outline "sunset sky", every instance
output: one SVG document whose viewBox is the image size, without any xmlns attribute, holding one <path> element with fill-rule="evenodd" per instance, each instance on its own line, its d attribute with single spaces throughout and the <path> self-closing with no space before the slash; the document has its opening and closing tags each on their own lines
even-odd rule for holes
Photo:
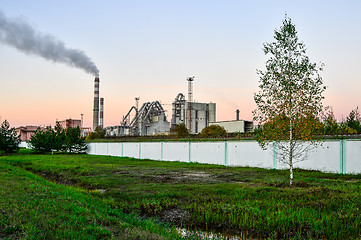
<svg viewBox="0 0 361 240">
<path fill-rule="evenodd" d="M 116 0 L 95 1 L 91 0 L 61 1 L 35 0 L 0 0 L 0 10 L 7 18 L 25 21 L 42 34 L 48 34 L 65 43 L 68 48 L 82 50 L 96 65 L 100 71 L 100 95 L 105 98 L 105 126 L 117 125 L 135 102 L 134 97 L 140 97 L 140 103 L 159 100 L 168 111 L 168 120 L 171 120 L 171 104 L 178 93 L 187 94 L 187 77 L 195 76 L 193 98 L 199 102 L 215 102 L 217 106 L 217 120 L 234 120 L 236 108 L 240 109 L 240 119 L 252 120 L 252 110 L 256 108 L 252 95 L 258 91 L 258 76 L 255 69 L 264 69 L 267 58 L 262 51 L 263 43 L 273 41 L 274 30 L 282 25 L 285 13 L 291 18 L 297 29 L 299 38 L 305 43 L 311 62 L 326 64 L 321 75 L 326 86 L 324 106 L 332 106 L 337 119 L 345 118 L 352 110 L 361 105 L 361 1 L 315 1 L 265 0 L 261 1 L 221 0 L 134 0 L 130 1 Z M 92 127 L 93 94 L 94 76 L 80 69 L 47 60 L 35 55 L 24 53 L 7 44 L 0 44 L 0 120 L 8 120 L 12 126 L 39 125 L 54 125 L 55 121 L 69 118 L 78 119 L 84 113 L 84 125 Z"/>
</svg>

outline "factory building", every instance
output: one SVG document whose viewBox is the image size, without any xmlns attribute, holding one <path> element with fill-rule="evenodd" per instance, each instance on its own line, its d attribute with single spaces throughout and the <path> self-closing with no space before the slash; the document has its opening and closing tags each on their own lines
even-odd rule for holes
<svg viewBox="0 0 361 240">
<path fill-rule="evenodd" d="M 172 104 L 172 114 L 171 127 L 173 128 L 177 125 L 181 124 L 185 124 L 190 133 L 195 134 L 200 133 L 205 127 L 209 126 L 209 122 L 216 122 L 216 103 L 208 103 L 190 102 L 185 100 L 185 96 L 181 93 L 179 93 Z"/>
<path fill-rule="evenodd" d="M 21 141 L 28 141 L 32 138 L 31 137 L 36 131 L 39 127 L 37 126 L 20 126 L 22 127 L 15 128 L 15 133 L 19 136 Z"/>
<path fill-rule="evenodd" d="M 217 125 L 221 126 L 229 133 L 244 133 L 253 132 L 254 127 L 253 122 L 254 121 L 250 121 L 240 120 L 239 117 L 239 111 L 237 108 L 236 113 L 236 120 L 227 121 L 211 122 L 210 121 L 209 125 Z"/>
<path fill-rule="evenodd" d="M 81 131 L 81 136 L 84 137 L 88 136 L 91 131 L 90 127 L 83 127 L 83 114 L 81 120 L 75 119 L 68 119 L 60 121 L 56 121 L 56 123 L 59 123 L 62 128 L 65 129 L 69 128 L 70 127 L 74 128 L 79 127 Z"/>
<path fill-rule="evenodd" d="M 229 133 L 242 133 L 253 132 L 253 123 L 252 121 L 238 120 L 233 120 L 229 121 L 224 121 L 214 122 L 210 122 L 209 125 L 218 125 L 224 127 L 225 130 Z"/>
<path fill-rule="evenodd" d="M 120 126 L 112 126 L 104 128 L 106 132 L 106 136 L 128 136 L 126 135 L 135 136 L 147 136 L 159 134 L 164 134 L 169 132 L 170 128 L 170 124 L 165 115 L 165 111 L 159 101 L 147 102 L 143 104 L 141 108 L 138 108 L 138 104 L 139 98 L 136 98 L 136 106 L 132 106 L 126 115 L 124 116 Z"/>
<path fill-rule="evenodd" d="M 62 121 L 57 121 L 57 123 L 59 123 L 62 128 L 65 129 L 70 127 L 75 128 L 77 127 L 81 128 L 82 126 L 82 122 L 81 120 L 71 119 L 67 119 Z"/>
</svg>

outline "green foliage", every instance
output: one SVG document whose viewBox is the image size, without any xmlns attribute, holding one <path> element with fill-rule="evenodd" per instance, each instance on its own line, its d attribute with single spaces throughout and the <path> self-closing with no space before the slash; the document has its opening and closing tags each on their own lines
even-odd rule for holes
<svg viewBox="0 0 361 240">
<path fill-rule="evenodd" d="M 320 125 L 318 119 L 323 110 L 322 101 L 324 99 L 323 93 L 326 88 L 323 84 L 319 71 L 323 68 L 311 63 L 306 53 L 305 45 L 298 38 L 296 28 L 291 19 L 286 16 L 280 29 L 274 32 L 275 42 L 264 44 L 264 53 L 271 56 L 266 63 L 266 71 L 257 70 L 260 77 L 259 84 L 260 91 L 254 95 L 254 99 L 257 106 L 257 110 L 253 111 L 254 116 L 254 120 L 259 122 L 262 127 L 262 134 L 257 134 L 256 138 L 262 147 L 267 147 L 270 142 L 277 141 L 277 146 L 282 153 L 278 156 L 279 160 L 289 165 L 290 169 L 290 186 L 293 182 L 293 176 L 292 172 L 294 159 L 301 161 L 311 147 L 305 147 L 301 145 L 309 144 L 314 147 L 317 142 L 308 140 L 318 140 L 315 136 L 319 133 Z"/>
<path fill-rule="evenodd" d="M 71 152 L 79 153 L 83 153 L 86 151 L 87 147 L 86 143 L 85 142 L 85 138 L 83 137 L 81 137 L 81 132 L 79 127 L 75 127 L 77 128 L 68 128 L 65 130 L 66 136 L 65 141 L 65 145 L 68 152 L 73 153 Z"/>
<path fill-rule="evenodd" d="M 81 137 L 81 132 L 79 127 L 74 128 L 70 127 L 64 130 L 58 122 L 54 131 L 50 126 L 43 129 L 38 128 L 34 134 L 29 141 L 31 149 L 38 153 L 48 153 L 53 151 L 60 152 L 80 153 L 84 153 L 87 148 L 84 137 Z"/>
<path fill-rule="evenodd" d="M 18 135 L 16 133 L 14 128 L 10 128 L 10 125 L 6 119 L 1 125 L 0 130 L 0 154 L 1 152 L 10 153 L 17 152 L 19 149 L 20 139 Z"/>
<path fill-rule="evenodd" d="M 355 129 L 349 127 L 346 122 L 342 122 L 339 124 L 339 128 L 338 128 L 341 135 L 355 134 L 357 133 Z"/>
<path fill-rule="evenodd" d="M 359 111 L 357 106 L 357 108 L 351 111 L 349 115 L 346 119 L 346 124 L 349 128 L 354 129 L 356 133 L 361 133 L 361 126 L 360 121 L 361 119 Z"/>
<path fill-rule="evenodd" d="M 290 122 L 289 118 L 283 115 L 271 119 L 256 130 L 254 135 L 256 140 L 258 141 L 262 148 L 266 148 L 269 141 L 288 141 L 289 139 Z M 317 136 L 317 134 L 322 133 L 323 126 L 320 120 L 311 114 L 307 116 L 302 118 L 294 118 L 293 123 L 293 140 L 295 141 L 299 140 L 304 141 L 310 141 L 314 140 Z"/>
<path fill-rule="evenodd" d="M 172 130 L 171 128 L 171 132 L 175 133 L 177 137 L 187 137 L 189 136 L 189 132 L 185 125 L 186 124 L 177 124 Z"/>
<path fill-rule="evenodd" d="M 337 136 L 338 136 L 361 133 L 361 126 L 360 121 L 361 119 L 358 107 L 356 109 L 352 110 L 347 118 L 343 121 L 339 123 L 337 123 L 336 118 L 335 118 L 332 110 L 329 111 L 325 114 L 323 122 L 323 134 Z"/>
<path fill-rule="evenodd" d="M 316 119 L 322 111 L 322 94 L 325 89 L 323 85 L 322 80 L 318 73 L 323 68 L 317 68 L 316 64 L 310 62 L 308 56 L 305 55 L 306 51 L 304 44 L 298 40 L 296 29 L 290 18 L 286 17 L 280 30 L 275 30 L 275 42 L 264 44 L 264 52 L 271 55 L 270 59 L 266 62 L 266 71 L 257 70 L 260 77 L 259 93 L 255 94 L 254 99 L 257 105 L 257 109 L 253 112 L 255 121 L 259 121 L 261 125 L 271 121 L 283 122 L 287 127 L 278 128 L 284 136 L 288 135 L 299 129 L 302 125 L 296 126 L 294 123 L 308 119 Z M 272 129 L 270 133 L 270 141 L 274 141 Z M 307 139 L 311 136 L 308 134 L 303 135 Z"/>
<path fill-rule="evenodd" d="M 54 134 L 53 149 L 56 151 L 61 152 L 66 150 L 66 148 L 65 144 L 67 140 L 66 131 L 65 132 L 59 122 L 57 122 L 55 128 L 54 126 L 53 136 Z"/>
<path fill-rule="evenodd" d="M 93 132 L 89 133 L 89 134 L 86 139 L 89 140 L 98 139 L 105 138 L 106 133 L 104 129 L 100 126 L 98 126 Z"/>
<path fill-rule="evenodd" d="M 38 128 L 32 136 L 29 142 L 31 149 L 35 151 L 37 153 L 48 153 L 52 151 L 55 147 L 56 141 L 56 136 L 54 132 L 51 128 L 52 127 L 48 127 L 45 129 Z"/>
<path fill-rule="evenodd" d="M 211 125 L 207 127 L 206 127 L 201 131 L 200 136 L 203 137 L 209 137 L 213 138 L 222 137 L 226 137 L 227 135 L 227 131 L 222 126 L 218 125 Z"/>
<path fill-rule="evenodd" d="M 331 108 L 331 110 L 327 112 L 326 113 L 324 117 L 323 126 L 323 133 L 327 135 L 336 135 L 341 133 L 340 127 L 339 126 L 337 122 L 333 112 Z"/>
</svg>

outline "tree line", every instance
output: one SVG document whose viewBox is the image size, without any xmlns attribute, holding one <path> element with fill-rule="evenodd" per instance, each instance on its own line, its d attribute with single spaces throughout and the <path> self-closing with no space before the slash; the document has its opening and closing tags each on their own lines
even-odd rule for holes
<svg viewBox="0 0 361 240">
<path fill-rule="evenodd" d="M 67 153 L 83 153 L 87 150 L 87 146 L 85 142 L 85 138 L 81 136 L 81 131 L 79 127 L 71 127 L 64 129 L 58 122 L 54 128 L 48 127 L 44 129 L 38 128 L 32 136 L 28 143 L 31 149 L 36 153 L 48 153 L 52 152 Z M 0 126 L 0 154 L 14 153 L 19 151 L 20 137 L 16 132 L 15 128 L 11 128 L 9 123 L 6 119 Z"/>
<path fill-rule="evenodd" d="M 54 129 L 50 127 L 46 127 L 45 129 L 38 128 L 29 141 L 30 147 L 33 150 L 37 153 L 61 152 L 74 153 L 84 153 L 87 148 L 85 141 L 85 137 L 81 137 L 81 131 L 79 127 L 69 127 L 64 129 L 58 122 L 54 128 Z"/>
</svg>

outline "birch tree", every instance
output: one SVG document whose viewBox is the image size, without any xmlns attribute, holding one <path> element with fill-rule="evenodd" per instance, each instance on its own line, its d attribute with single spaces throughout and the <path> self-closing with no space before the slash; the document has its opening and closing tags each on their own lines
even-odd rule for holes
<svg viewBox="0 0 361 240">
<path fill-rule="evenodd" d="M 254 120 L 258 122 L 260 126 L 255 135 L 257 140 L 262 148 L 267 148 L 272 142 L 276 142 L 277 146 L 277 156 L 278 160 L 288 165 L 290 172 L 290 186 L 293 186 L 293 168 L 295 163 L 306 159 L 309 151 L 317 145 L 318 141 L 316 136 L 322 125 L 319 118 L 323 108 L 322 101 L 324 98 L 322 94 L 326 88 L 319 73 L 322 70 L 323 64 L 318 65 L 310 62 L 309 58 L 306 54 L 306 49 L 304 43 L 299 41 L 297 34 L 296 28 L 289 17 L 285 16 L 282 26 L 274 31 L 274 42 L 264 44 L 263 52 L 270 57 L 266 62 L 266 70 L 256 70 L 259 77 L 259 92 L 254 94 L 254 99 L 258 108 L 253 111 Z"/>
</svg>

